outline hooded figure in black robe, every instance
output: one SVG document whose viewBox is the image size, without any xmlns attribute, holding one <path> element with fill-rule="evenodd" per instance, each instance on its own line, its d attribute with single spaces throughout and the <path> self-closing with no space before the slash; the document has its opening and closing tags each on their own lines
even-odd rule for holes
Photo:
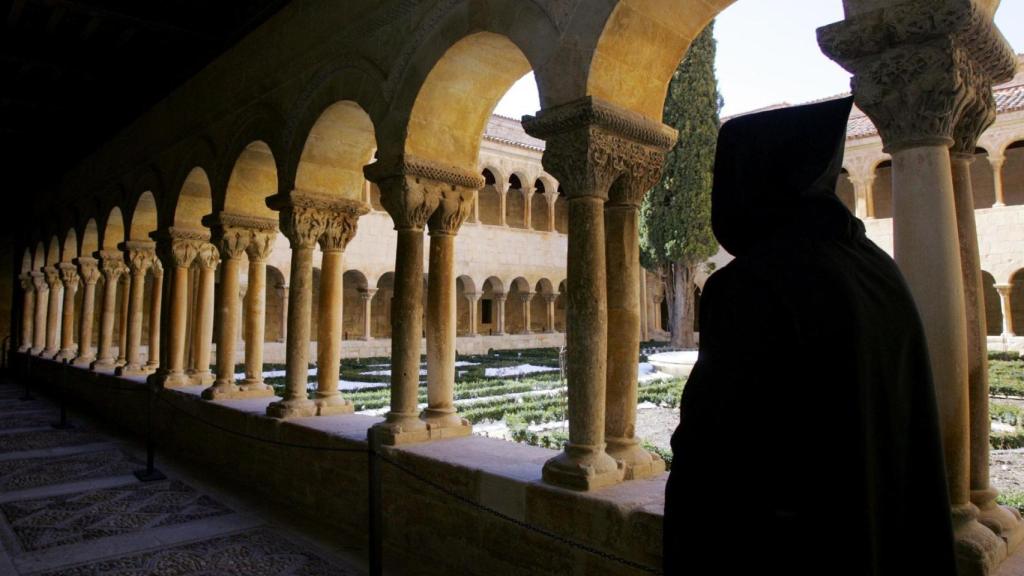
<svg viewBox="0 0 1024 576">
<path fill-rule="evenodd" d="M 864 227 L 835 196 L 852 98 L 741 116 L 722 125 L 718 141 L 712 199 L 712 227 L 719 242 L 736 259 L 707 279 L 700 311 L 700 355 L 682 395 L 680 424 L 672 438 L 674 460 L 666 491 L 664 546 L 666 575 L 954 576 L 956 572 L 949 504 L 935 399 L 923 328 L 909 290 L 891 258 L 866 237 Z"/>
</svg>

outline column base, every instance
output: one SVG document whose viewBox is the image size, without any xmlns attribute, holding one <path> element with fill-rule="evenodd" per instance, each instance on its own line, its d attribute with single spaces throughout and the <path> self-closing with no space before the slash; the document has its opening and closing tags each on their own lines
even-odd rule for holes
<svg viewBox="0 0 1024 576">
<path fill-rule="evenodd" d="M 191 378 L 183 372 L 179 372 L 175 373 L 168 373 L 164 376 L 163 387 L 168 388 L 176 388 L 185 387 L 193 385 Z"/>
<path fill-rule="evenodd" d="M 56 361 L 63 362 L 66 358 L 66 360 L 70 361 L 74 359 L 77 353 L 76 349 L 67 348 L 65 349 L 61 349 L 54 358 Z"/>
<path fill-rule="evenodd" d="M 544 464 L 542 474 L 544 482 L 558 486 L 583 491 L 588 491 L 617 484 L 623 481 L 625 472 L 624 466 L 605 453 L 603 447 L 568 444 L 562 453 L 550 459 Z"/>
<path fill-rule="evenodd" d="M 123 358 L 120 358 L 116 359 L 114 364 L 115 368 L 123 367 L 127 364 L 127 360 Z"/>
<path fill-rule="evenodd" d="M 203 390 L 201 396 L 203 399 L 212 401 L 242 399 L 258 398 L 262 398 L 274 396 L 274 392 L 272 388 L 264 390 L 245 390 L 233 384 L 219 383 L 215 381 L 213 385 Z"/>
<path fill-rule="evenodd" d="M 955 549 L 959 576 L 989 576 L 1007 556 L 1007 547 L 1005 542 L 987 527 L 978 522 L 978 508 L 974 505 L 969 503 L 961 506 L 954 506 L 952 514 L 954 531 Z"/>
<path fill-rule="evenodd" d="M 374 338 L 370 336 L 365 336 L 358 338 L 358 340 L 363 341 L 370 341 L 374 340 Z"/>
<path fill-rule="evenodd" d="M 388 445 L 393 446 L 430 441 L 430 431 L 425 422 L 421 421 L 417 414 L 402 414 L 390 412 L 386 415 L 387 421 L 375 424 L 373 428 L 382 445 Z"/>
<path fill-rule="evenodd" d="M 43 350 L 43 348 L 39 348 L 33 347 L 29 349 L 29 354 L 33 356 L 39 356 Z"/>
<path fill-rule="evenodd" d="M 624 480 L 631 480 L 647 478 L 663 473 L 666 469 L 664 460 L 660 456 L 651 453 L 641 447 L 638 441 L 631 439 L 608 438 L 606 451 L 609 456 L 624 466 Z"/>
<path fill-rule="evenodd" d="M 203 371 L 191 371 L 186 373 L 190 381 L 191 385 L 211 385 L 216 379 L 213 373 L 208 370 Z"/>
<path fill-rule="evenodd" d="M 147 364 L 143 367 L 150 373 L 154 373 L 160 368 L 159 363 L 147 362 Z"/>
<path fill-rule="evenodd" d="M 454 408 L 446 410 L 433 410 L 428 408 L 420 415 L 420 419 L 426 423 L 428 430 L 430 440 L 468 436 L 472 434 L 472 424 L 467 420 L 459 416 L 456 412 Z"/>
<path fill-rule="evenodd" d="M 82 368 L 91 368 L 96 361 L 96 357 L 88 357 L 78 356 L 70 363 L 74 366 Z"/>
<path fill-rule="evenodd" d="M 1015 509 L 997 504 L 996 499 L 998 492 L 994 489 L 972 491 L 971 496 L 972 502 L 979 508 L 978 521 L 987 527 L 1006 542 L 1008 554 L 1012 554 L 1024 541 L 1024 525 L 1019 512 Z"/>
<path fill-rule="evenodd" d="M 41 357 L 49 359 L 53 359 L 59 354 L 60 350 L 55 348 L 44 348 L 40 354 Z"/>
<path fill-rule="evenodd" d="M 260 392 L 269 393 L 269 395 L 274 395 L 274 388 L 261 380 L 253 380 L 245 379 L 237 385 L 239 389 L 246 392 Z"/>
<path fill-rule="evenodd" d="M 31 345 L 21 345 L 17 350 L 17 352 L 22 353 L 29 352 L 27 351 L 31 350 Z"/>
<path fill-rule="evenodd" d="M 146 367 L 148 366 L 136 364 L 125 364 L 116 368 L 115 375 L 120 376 L 143 376 L 151 374 L 153 372 Z"/>
<path fill-rule="evenodd" d="M 96 371 L 105 371 L 114 370 L 116 366 L 115 360 L 110 358 L 106 359 L 99 359 L 93 362 L 89 366 L 91 370 Z"/>
<path fill-rule="evenodd" d="M 323 416 L 343 414 L 348 414 L 354 412 L 354 406 L 351 401 L 344 398 L 339 394 L 324 396 L 320 396 L 318 392 L 316 397 L 313 401 L 316 406 L 316 416 Z"/>
<path fill-rule="evenodd" d="M 284 419 L 300 417 L 308 417 L 317 415 L 318 408 L 315 402 L 306 398 L 295 398 L 297 399 L 282 400 L 271 403 L 266 410 L 266 415 L 273 418 Z"/>
</svg>

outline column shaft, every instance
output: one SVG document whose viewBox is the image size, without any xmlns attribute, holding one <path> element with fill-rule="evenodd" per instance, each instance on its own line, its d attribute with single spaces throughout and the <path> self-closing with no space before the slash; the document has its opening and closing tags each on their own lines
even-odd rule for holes
<svg viewBox="0 0 1024 576">
<path fill-rule="evenodd" d="M 46 319 L 46 346 L 42 353 L 44 357 L 53 358 L 59 351 L 59 338 L 61 323 L 60 310 L 62 302 L 63 292 L 58 272 L 54 266 L 49 266 L 45 272 L 47 282 L 49 286 Z"/>
<path fill-rule="evenodd" d="M 154 261 L 153 272 L 151 276 L 150 300 L 148 344 L 148 355 L 147 362 L 144 368 L 147 372 L 153 372 L 160 366 L 160 358 L 162 310 L 163 280 L 162 266 L 158 261 Z"/>
<path fill-rule="evenodd" d="M 169 321 L 168 334 L 169 340 L 167 354 L 168 358 L 167 377 L 164 383 L 165 387 L 175 387 L 188 385 L 190 380 L 185 373 L 185 357 L 188 316 L 188 296 L 189 268 L 190 262 L 178 261 L 171 271 L 171 282 L 169 298 Z"/>
<path fill-rule="evenodd" d="M 506 294 L 494 294 L 493 297 L 495 326 L 494 335 L 505 335 L 505 322 Z"/>
<path fill-rule="evenodd" d="M 391 321 L 392 330 L 391 385 L 391 409 L 387 415 L 387 423 L 409 430 L 421 429 L 425 426 L 418 418 L 418 395 L 420 360 L 420 345 L 422 330 L 423 274 L 423 229 L 399 229 L 398 234 Z"/>
<path fill-rule="evenodd" d="M 376 290 L 367 289 L 367 290 L 360 293 L 360 295 L 363 305 L 363 329 L 362 340 L 368 341 L 373 339 L 372 334 L 372 301 Z"/>
<path fill-rule="evenodd" d="M 214 377 L 210 370 L 211 353 L 214 321 L 215 281 L 215 272 L 218 261 L 217 251 L 212 245 L 208 244 L 203 247 L 200 256 L 199 279 L 193 339 L 193 353 L 195 366 L 189 375 L 192 383 L 205 385 L 214 382 Z"/>
<path fill-rule="evenodd" d="M 32 348 L 33 332 L 33 326 L 35 310 L 35 290 L 30 273 L 25 273 L 22 278 L 21 283 L 23 294 L 22 312 L 21 341 L 18 352 L 27 352 Z"/>
<path fill-rule="evenodd" d="M 30 351 L 32 355 L 38 355 L 42 353 L 45 348 L 46 342 L 47 317 L 49 298 L 49 287 L 42 272 L 32 272 L 35 291 L 35 306 L 33 328 L 33 345 Z"/>
<path fill-rule="evenodd" d="M 82 308 L 79 326 L 79 341 L 77 357 L 73 360 L 73 364 L 80 367 L 89 367 L 96 358 L 92 348 L 92 338 L 94 326 L 96 285 L 100 275 L 96 260 L 88 257 L 78 258 L 78 263 L 85 288 L 82 300 Z"/>
<path fill-rule="evenodd" d="M 221 274 L 219 288 L 219 305 L 217 309 L 216 320 L 219 331 L 216 352 L 216 378 L 211 386 L 203 391 L 203 397 L 212 400 L 232 395 L 237 389 L 234 379 L 235 353 L 238 337 L 237 328 L 240 311 L 239 298 L 239 274 L 241 249 L 236 254 L 222 249 Z"/>
<path fill-rule="evenodd" d="M 1015 337 L 1011 303 L 1012 284 L 997 284 L 995 287 L 999 293 L 1002 317 L 1002 337 Z"/>
<path fill-rule="evenodd" d="M 315 405 L 311 402 L 307 391 L 311 324 L 312 292 L 312 268 L 313 246 L 311 241 L 308 245 L 292 245 L 292 251 L 288 306 L 288 328 L 286 346 L 286 386 L 282 401 L 269 405 L 267 415 L 283 417 L 292 413 L 289 407 L 294 406 L 306 415 L 315 414 Z"/>
<path fill-rule="evenodd" d="M 430 235 L 428 285 L 426 319 L 427 337 L 428 405 L 422 416 L 431 429 L 458 427 L 468 427 L 456 413 L 454 402 L 454 393 L 457 323 L 456 280 L 454 270 L 455 248 L 455 235 L 432 229 Z"/>
<path fill-rule="evenodd" d="M 992 168 L 994 192 L 994 207 L 1001 207 L 1005 206 L 1004 189 L 1002 175 L 1002 169 L 1005 159 L 1003 156 L 993 156 L 988 159 Z"/>
<path fill-rule="evenodd" d="M 345 411 L 351 411 L 351 404 L 342 398 L 338 389 L 340 373 L 341 350 L 343 335 L 343 310 L 344 292 L 343 285 L 344 263 L 344 252 L 339 249 L 330 249 L 323 252 L 320 282 L 317 353 L 317 390 L 314 396 L 322 414 L 325 407 L 336 412 L 340 408 Z"/>
<path fill-rule="evenodd" d="M 278 233 L 275 229 L 266 231 L 252 231 L 250 241 L 246 249 L 249 261 L 248 278 L 248 286 L 245 299 L 245 378 L 239 387 L 246 396 L 273 395 L 273 388 L 263 382 L 263 359 L 265 340 L 266 312 L 266 263 Z"/>
<path fill-rule="evenodd" d="M 75 296 L 79 282 L 76 265 L 68 263 L 61 263 L 60 268 L 63 291 L 63 297 L 60 350 L 55 358 L 57 360 L 70 360 L 75 357 L 76 353 L 74 338 Z"/>
<path fill-rule="evenodd" d="M 121 273 L 119 268 L 124 265 L 117 261 L 104 257 L 103 262 L 104 286 L 101 310 L 99 340 L 97 355 L 97 360 L 90 365 L 93 370 L 101 369 L 108 370 L 113 368 L 115 364 L 115 358 L 113 352 L 113 337 L 117 308 L 117 291 Z"/>
<path fill-rule="evenodd" d="M 120 367 L 125 365 L 127 361 L 127 350 L 130 301 L 129 295 L 130 287 L 130 278 L 127 269 L 121 274 L 119 281 L 120 302 L 118 324 L 118 338 L 119 342 L 118 349 L 118 355 L 115 361 L 115 366 Z"/>
<path fill-rule="evenodd" d="M 138 375 L 144 372 L 141 360 L 141 343 L 146 274 L 145 269 L 134 269 L 130 275 L 130 284 L 128 298 L 129 305 L 127 326 L 126 355 L 125 354 L 126 364 L 116 372 L 120 375 Z"/>
</svg>

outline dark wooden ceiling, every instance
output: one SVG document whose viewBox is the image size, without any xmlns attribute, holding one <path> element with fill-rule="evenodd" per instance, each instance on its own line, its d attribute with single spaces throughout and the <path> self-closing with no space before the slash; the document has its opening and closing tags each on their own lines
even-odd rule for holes
<svg viewBox="0 0 1024 576">
<path fill-rule="evenodd" d="M 0 0 L 0 12 L 6 17 L 0 24 L 0 166 L 7 186 L 51 187 L 67 170 L 283 7 L 290 0 Z"/>
</svg>

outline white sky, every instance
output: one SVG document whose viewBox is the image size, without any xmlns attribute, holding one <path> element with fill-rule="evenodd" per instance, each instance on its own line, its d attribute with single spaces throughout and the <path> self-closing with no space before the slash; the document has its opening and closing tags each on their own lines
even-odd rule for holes
<svg viewBox="0 0 1024 576">
<path fill-rule="evenodd" d="M 725 101 L 722 116 L 728 116 L 782 102 L 799 103 L 839 94 L 849 90 L 849 74 L 822 54 L 817 44 L 815 33 L 816 28 L 843 19 L 841 0 L 741 0 L 721 14 L 717 20 L 715 34 L 718 41 L 716 66 L 720 90 Z M 515 118 L 534 113 L 540 108 L 534 79 L 531 72 L 515 83 L 496 108 L 495 113 Z M 1017 53 L 1024 53 L 1024 0 L 1003 0 L 996 16 L 996 23 Z"/>
</svg>

